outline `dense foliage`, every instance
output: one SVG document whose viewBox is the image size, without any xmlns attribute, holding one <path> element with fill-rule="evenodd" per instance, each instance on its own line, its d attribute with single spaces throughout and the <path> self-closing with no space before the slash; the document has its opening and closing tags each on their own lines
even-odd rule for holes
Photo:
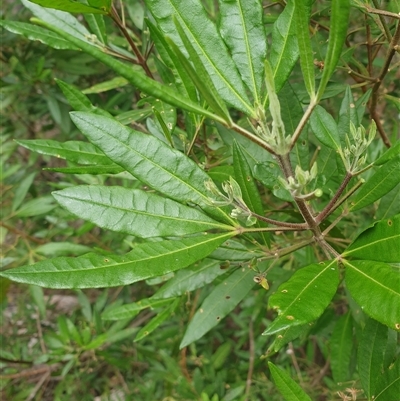
<svg viewBox="0 0 400 401">
<path fill-rule="evenodd" d="M 6 52 L 9 64 L 2 98 L 9 111 L 4 114 L 3 180 L 10 189 L 1 230 L 3 244 L 11 233 L 27 245 L 12 247 L 4 261 L 3 280 L 28 284 L 38 310 L 37 323 L 47 315 L 43 288 L 76 290 L 81 310 L 72 316 L 59 315 L 52 331 L 40 337 L 41 354 L 30 358 L 15 341 L 3 353 L 3 390 L 6 397 L 30 397 L 14 384 L 24 375 L 14 365 L 33 362 L 45 371 L 31 394 L 34 398 L 44 383 L 59 374 L 63 380 L 52 388 L 52 399 L 90 398 L 119 388 L 124 399 L 228 400 L 395 400 L 400 393 L 398 333 L 400 329 L 400 204 L 399 81 L 400 1 L 380 3 L 357 0 L 262 2 L 258 0 L 155 0 L 116 2 L 105 0 L 20 1 L 34 16 L 29 23 L 6 18 L 0 21 L 4 29 L 59 50 L 40 47 L 41 57 L 31 56 L 21 44 Z M 27 167 L 18 162 L 22 147 L 43 156 L 46 173 L 37 178 L 36 156 L 28 156 Z M 31 120 L 39 116 L 44 134 L 41 138 Z M 19 126 L 22 119 L 30 128 L 29 133 Z M 54 189 L 50 197 L 46 182 Z M 117 385 L 103 382 L 115 378 Z"/>
</svg>

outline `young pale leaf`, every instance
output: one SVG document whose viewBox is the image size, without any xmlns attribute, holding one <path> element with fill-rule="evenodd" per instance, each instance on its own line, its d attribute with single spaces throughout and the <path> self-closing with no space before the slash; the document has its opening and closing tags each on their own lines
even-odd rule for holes
<svg viewBox="0 0 400 401">
<path fill-rule="evenodd" d="M 221 283 L 213 289 L 213 291 L 209 294 L 195 314 L 187 329 L 180 345 L 181 349 L 204 336 L 207 332 L 215 326 L 228 314 L 229 314 L 254 286 L 254 272 L 250 269 L 241 268 L 235 271 Z"/>
<path fill-rule="evenodd" d="M 36 40 L 53 48 L 58 49 L 79 50 L 76 46 L 72 44 L 55 33 L 34 25 L 26 23 L 14 21 L 1 20 L 0 25 L 9 31 L 13 33 L 22 35 L 27 38 L 31 40 Z"/>
<path fill-rule="evenodd" d="M 50 288 L 99 288 L 126 285 L 153 277 L 161 276 L 167 273 L 181 269 L 205 257 L 230 237 L 231 233 L 211 234 L 174 241 L 169 240 L 157 242 L 139 244 L 132 251 L 125 255 L 110 255 L 104 256 L 92 253 L 75 258 L 62 257 L 39 262 L 33 265 L 24 266 L 1 272 L 0 275 L 17 282 L 28 283 Z"/>
<path fill-rule="evenodd" d="M 350 311 L 348 313 L 340 317 L 336 323 L 330 340 L 331 358 L 331 367 L 333 379 L 337 383 L 346 381 L 350 379 L 350 366 L 353 344 L 353 330 L 352 317 Z"/>
<path fill-rule="evenodd" d="M 256 104 L 261 104 L 261 96 L 260 91 L 263 83 L 264 63 L 267 48 L 264 27 L 262 19 L 263 11 L 259 0 L 241 0 L 229 1 L 219 0 L 221 20 L 220 21 L 220 29 L 221 35 L 231 52 L 232 57 L 243 80 L 251 92 Z"/>
<path fill-rule="evenodd" d="M 344 144 L 346 135 L 350 133 L 350 123 L 352 123 L 357 127 L 360 125 L 357 110 L 355 106 L 355 103 L 351 89 L 349 85 L 346 86 L 345 94 L 340 107 L 338 124 L 338 128 L 337 128 L 340 139 Z"/>
<path fill-rule="evenodd" d="M 378 222 L 360 234 L 357 238 L 347 249 L 343 254 L 344 258 L 349 256 L 354 258 L 386 262 L 391 262 L 396 263 L 400 261 L 400 214 L 392 218 Z"/>
<path fill-rule="evenodd" d="M 249 115 L 253 115 L 254 111 L 249 103 L 244 85 L 233 61 L 216 27 L 209 19 L 200 1 L 196 0 L 146 0 L 146 4 L 161 28 L 165 35 L 169 36 L 178 47 L 183 48 L 182 43 L 172 18 L 177 18 L 184 29 L 190 41 L 193 45 L 202 62 L 209 74 L 219 94 L 227 103 Z"/>
<path fill-rule="evenodd" d="M 99 14 L 91 14 L 85 13 L 84 17 L 92 33 L 92 34 L 96 35 L 97 39 L 103 44 L 106 45 L 107 43 L 107 37 L 104 18 L 103 15 Z"/>
<path fill-rule="evenodd" d="M 243 200 L 250 209 L 252 211 L 262 216 L 264 215 L 264 210 L 258 189 L 252 175 L 251 169 L 239 144 L 234 140 L 233 151 L 233 164 L 236 181 L 237 181 L 241 189 Z M 269 233 L 261 233 L 264 243 L 270 245 L 270 240 Z M 255 225 L 257 227 L 266 227 L 266 223 L 258 220 Z"/>
<path fill-rule="evenodd" d="M 116 165 L 96 147 L 89 143 L 78 141 L 59 142 L 54 140 L 43 140 L 39 139 L 37 140 L 21 140 L 15 141 L 20 145 L 30 150 L 38 153 L 52 156 L 70 161 L 75 163 L 86 164 L 95 164 L 111 166 Z"/>
<path fill-rule="evenodd" d="M 375 394 L 376 384 L 382 374 L 383 368 L 384 354 L 388 337 L 388 328 L 373 319 L 368 319 L 363 331 L 357 354 L 358 362 L 358 371 L 363 389 L 369 400 Z"/>
<path fill-rule="evenodd" d="M 346 261 L 345 259 L 344 263 L 346 267 L 346 285 L 352 296 L 366 314 L 383 324 L 384 324 L 395 330 L 400 331 L 400 275 L 394 271 L 392 267 L 384 263 L 364 260 L 360 261 Z"/>
<path fill-rule="evenodd" d="M 300 0 L 294 0 L 295 6 L 294 16 L 296 28 L 296 32 L 300 54 L 300 62 L 305 86 L 310 97 L 310 99 L 314 99 L 315 95 L 315 82 L 313 50 L 312 51 L 311 42 L 309 34 L 310 4 L 310 1 Z"/>
<path fill-rule="evenodd" d="M 153 295 L 152 299 L 176 297 L 203 287 L 207 284 L 211 283 L 216 277 L 226 273 L 226 270 L 221 267 L 221 262 L 211 259 L 207 259 L 196 265 L 178 271 L 175 276 L 166 283 Z"/>
<path fill-rule="evenodd" d="M 297 271 L 287 282 L 283 283 L 269 299 L 269 307 L 278 310 L 278 316 L 262 335 L 270 335 L 278 332 L 293 326 L 305 324 L 309 323 L 321 316 L 336 292 L 339 282 L 339 278 L 336 260 L 327 262 L 323 262 L 316 264 L 312 264 Z"/>
<path fill-rule="evenodd" d="M 376 394 L 372 395 L 372 399 L 375 401 L 397 400 L 400 393 L 400 358 L 397 358 L 393 365 L 390 366 L 380 377 L 376 387 Z"/>
<path fill-rule="evenodd" d="M 275 89 L 277 93 L 281 90 L 288 78 L 299 57 L 299 52 L 294 15 L 294 0 L 286 4 L 285 8 L 276 21 L 275 21 L 272 32 L 272 40 L 270 56 L 270 64 L 274 73 Z"/>
<path fill-rule="evenodd" d="M 333 0 L 331 10 L 331 21 L 328 48 L 324 64 L 324 68 L 317 95 L 317 100 L 321 99 L 330 78 L 337 65 L 347 34 L 347 29 L 350 10 L 350 0 Z"/>
<path fill-rule="evenodd" d="M 179 202 L 200 205 L 205 211 L 226 221 L 233 221 L 222 210 L 210 205 L 209 200 L 210 194 L 206 188 L 205 184 L 209 179 L 208 175 L 202 170 L 190 159 L 180 152 L 170 147 L 155 137 L 131 129 L 122 125 L 113 119 L 82 112 L 73 112 L 70 117 L 83 133 L 111 159 L 140 180 L 158 191 Z"/>
<path fill-rule="evenodd" d="M 78 217 L 91 222 L 102 228 L 125 233 L 143 238 L 156 237 L 171 237 L 188 235 L 213 229 L 219 229 L 228 230 L 233 228 L 217 222 L 198 210 L 152 193 L 136 189 L 128 189 L 121 187 L 83 185 L 64 189 L 52 193 L 59 204 Z"/>
<path fill-rule="evenodd" d="M 93 43 L 89 42 L 90 33 L 84 25 L 79 22 L 76 18 L 69 13 L 52 9 L 42 7 L 27 0 L 21 0 L 22 4 L 27 8 L 38 18 L 50 25 L 54 25 L 61 32 L 56 32 L 60 36 L 79 49 L 79 45 L 72 43 L 65 35 L 79 39 L 87 45 L 93 48 Z"/>
<path fill-rule="evenodd" d="M 282 394 L 286 401 L 311 401 L 311 399 L 297 383 L 284 371 L 276 366 L 272 362 L 268 362 L 268 365 L 275 384 L 281 394 Z"/>
<path fill-rule="evenodd" d="M 132 303 L 109 308 L 100 316 L 104 320 L 117 320 L 130 319 L 136 316 L 140 312 L 145 309 L 150 308 L 156 308 L 170 304 L 175 298 L 168 298 L 160 299 L 146 298 L 148 299 L 143 299 L 137 302 Z"/>
<path fill-rule="evenodd" d="M 311 128 L 313 132 L 319 141 L 326 146 L 330 148 L 335 150 L 340 149 L 340 139 L 337 125 L 335 121 L 331 115 L 321 106 L 317 105 L 310 119 Z"/>
<path fill-rule="evenodd" d="M 142 71 L 124 63 L 107 54 L 100 49 L 75 37 L 53 25 L 47 23 L 47 22 L 35 19 L 34 22 L 47 28 L 59 34 L 60 36 L 74 44 L 88 54 L 102 62 L 127 80 L 136 87 L 146 93 L 162 100 L 169 104 L 197 114 L 206 116 L 220 122 L 224 122 L 221 118 L 198 105 L 189 99 L 181 95 L 175 91 L 169 86 L 164 85 L 146 76 Z"/>
<path fill-rule="evenodd" d="M 76 13 L 107 14 L 108 10 L 104 8 L 100 7 L 94 7 L 71 0 L 30 0 L 31 2 L 47 8 L 50 8 L 62 11 Z"/>
<path fill-rule="evenodd" d="M 364 184 L 351 203 L 352 205 L 351 210 L 353 211 L 358 210 L 373 203 L 392 190 L 400 181 L 400 177 L 399 173 L 400 169 L 400 154 L 398 154 L 377 170 L 374 175 L 370 177 L 368 181 Z"/>
<path fill-rule="evenodd" d="M 158 314 L 147 323 L 137 334 L 133 342 L 137 342 L 148 336 L 152 332 L 158 327 L 167 319 L 171 316 L 177 307 L 179 303 L 180 299 L 178 297 L 171 305 Z"/>
</svg>

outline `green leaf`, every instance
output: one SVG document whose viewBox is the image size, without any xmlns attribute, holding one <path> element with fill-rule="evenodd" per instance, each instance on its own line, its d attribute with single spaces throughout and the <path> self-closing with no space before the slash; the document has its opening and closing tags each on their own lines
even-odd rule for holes
<svg viewBox="0 0 400 401">
<path fill-rule="evenodd" d="M 263 253 L 258 249 L 250 249 L 240 242 L 230 239 L 213 252 L 211 255 L 212 258 L 222 261 L 247 261 L 252 259 L 255 257 L 262 257 Z"/>
<path fill-rule="evenodd" d="M 181 269 L 205 257 L 230 237 L 233 233 L 225 233 L 221 234 L 210 234 L 173 241 L 168 240 L 157 242 L 139 244 L 130 252 L 124 255 L 110 255 L 104 256 L 92 253 L 75 258 L 62 257 L 39 262 L 33 265 L 24 266 L 1 272 L 0 275 L 17 282 L 28 283 L 50 288 L 99 288 L 126 285 L 153 277 L 161 276 L 167 273 Z"/>
<path fill-rule="evenodd" d="M 88 46 L 93 47 L 93 43 L 89 41 L 90 33 L 83 24 L 82 24 L 73 16 L 69 13 L 52 9 L 44 8 L 29 1 L 25 0 L 21 0 L 22 4 L 27 8 L 38 18 L 43 20 L 46 24 L 53 25 L 58 28 L 58 35 L 69 42 L 76 47 L 81 48 L 76 43 L 72 43 L 67 37 L 71 37 L 79 39 Z M 65 35 L 69 36 L 65 37 Z"/>
<path fill-rule="evenodd" d="M 297 326 L 293 326 L 279 333 L 275 338 L 272 344 L 268 347 L 267 354 L 268 355 L 273 352 L 274 353 L 278 352 L 283 346 L 292 341 L 304 335 L 310 330 L 310 326 L 308 324 L 306 325 Z"/>
<path fill-rule="evenodd" d="M 259 192 L 252 175 L 250 167 L 240 146 L 236 141 L 234 141 L 233 148 L 233 162 L 235 178 L 240 187 L 244 201 L 250 210 L 262 216 L 264 215 L 264 210 Z M 270 238 L 269 233 L 260 233 L 264 243 L 270 245 Z M 266 227 L 266 223 L 257 220 L 255 227 Z"/>
<path fill-rule="evenodd" d="M 171 305 L 153 318 L 138 332 L 133 342 L 137 342 L 141 340 L 146 337 L 163 323 L 167 319 L 171 316 L 177 307 L 179 303 L 180 299 L 178 297 Z"/>
<path fill-rule="evenodd" d="M 392 218 L 378 222 L 361 233 L 357 238 L 347 249 L 343 254 L 344 257 L 354 257 L 358 259 L 362 259 L 386 262 L 391 262 L 396 263 L 400 261 L 400 249 L 399 245 L 400 237 L 400 214 Z"/>
<path fill-rule="evenodd" d="M 330 340 L 331 369 L 333 378 L 336 383 L 349 381 L 350 377 L 350 366 L 353 344 L 353 330 L 352 317 L 350 311 L 344 315 L 342 315 L 336 323 Z"/>
<path fill-rule="evenodd" d="M 254 111 L 249 103 L 244 85 L 241 79 L 234 63 L 227 49 L 214 24 L 210 21 L 200 1 L 196 0 L 189 0 L 185 1 L 177 0 L 146 0 L 146 4 L 161 28 L 165 35 L 169 36 L 178 47 L 182 48 L 182 43 L 178 34 L 177 34 L 173 18 L 177 18 L 180 24 L 184 29 L 190 41 L 193 45 L 202 62 L 209 74 L 219 94 L 227 103 L 249 115 L 253 115 Z"/>
<path fill-rule="evenodd" d="M 213 220 L 200 211 L 194 208 L 186 206 L 169 199 L 164 198 L 152 193 L 136 189 L 128 189 L 121 187 L 98 186 L 89 185 L 66 188 L 52 193 L 59 204 L 78 217 L 91 222 L 102 228 L 125 233 L 143 238 L 156 237 L 174 237 L 188 235 L 213 229 L 232 229 L 232 227 L 224 225 Z"/>
<path fill-rule="evenodd" d="M 288 78 L 298 59 L 299 55 L 298 43 L 296 35 L 296 29 L 294 15 L 294 1 L 292 1 L 287 3 L 283 11 L 273 25 L 272 35 L 270 57 L 270 64 L 274 73 L 275 87 L 277 94 L 284 85 Z"/>
<path fill-rule="evenodd" d="M 175 276 L 166 283 L 153 295 L 152 299 L 176 297 L 203 287 L 207 284 L 211 283 L 217 277 L 227 272 L 221 266 L 221 262 L 211 259 L 206 259 L 198 264 L 178 271 Z"/>
<path fill-rule="evenodd" d="M 341 51 L 346 38 L 350 11 L 350 0 L 333 0 L 331 10 L 331 20 L 329 38 L 327 53 L 324 63 L 324 68 L 317 94 L 317 100 L 321 99 L 330 78 L 335 69 L 340 57 Z"/>
<path fill-rule="evenodd" d="M 47 257 L 54 256 L 69 256 L 73 255 L 77 256 L 93 251 L 90 247 L 84 245 L 76 244 L 68 242 L 49 242 L 36 248 L 35 251 L 37 253 L 43 255 Z"/>
<path fill-rule="evenodd" d="M 55 208 L 56 206 L 52 197 L 48 196 L 36 198 L 24 203 L 15 213 L 16 216 L 21 217 L 28 217 L 37 216 L 42 214 L 46 214 Z"/>
<path fill-rule="evenodd" d="M 398 154 L 377 170 L 361 188 L 351 203 L 352 206 L 350 210 L 353 211 L 360 209 L 371 204 L 382 197 L 393 189 L 400 181 L 400 176 L 398 173 L 400 170 L 400 154 Z"/>
<path fill-rule="evenodd" d="M 376 219 L 384 219 L 397 214 L 400 214 L 400 182 L 395 188 L 381 198 L 378 208 L 376 212 Z"/>
<path fill-rule="evenodd" d="M 261 96 L 260 91 L 263 83 L 264 63 L 267 49 L 266 36 L 262 19 L 263 11 L 259 0 L 240 0 L 228 1 L 220 0 L 220 32 L 222 37 L 230 50 L 233 59 L 241 76 L 243 81 L 247 86 L 252 94 L 256 104 L 261 104 Z"/>
<path fill-rule="evenodd" d="M 333 117 L 321 106 L 317 105 L 312 114 L 310 120 L 311 127 L 313 132 L 319 141 L 326 146 L 330 148 L 336 150 L 341 148 L 340 139 L 337 125 Z"/>
<path fill-rule="evenodd" d="M 96 164 L 112 166 L 114 163 L 92 144 L 80 141 L 74 141 L 60 142 L 53 140 L 43 140 L 40 139 L 36 140 L 21 140 L 15 141 L 20 145 L 30 150 L 38 153 L 52 156 L 73 162 L 83 164 Z"/>
<path fill-rule="evenodd" d="M 327 262 L 323 262 L 316 264 L 312 264 L 297 271 L 287 282 L 283 283 L 269 299 L 269 307 L 278 310 L 278 317 L 271 324 L 262 335 L 270 335 L 278 332 L 293 326 L 305 324 L 309 323 L 321 316 L 333 297 L 337 289 L 339 282 L 339 278 L 336 260 Z"/>
<path fill-rule="evenodd" d="M 104 44 L 105 46 L 107 43 L 107 37 L 104 19 L 103 15 L 99 14 L 89 14 L 85 13 L 84 17 L 92 33 L 96 36 L 100 43 Z"/>
<path fill-rule="evenodd" d="M 226 221 L 232 222 L 231 218 L 226 215 L 221 209 L 211 206 L 209 199 L 210 194 L 204 185 L 209 179 L 208 175 L 191 160 L 180 152 L 170 147 L 156 138 L 134 130 L 124 126 L 112 119 L 88 113 L 74 112 L 70 116 L 80 130 L 113 161 L 123 167 L 134 176 L 151 187 L 173 199 L 183 203 L 197 204 L 210 214 Z"/>
<path fill-rule="evenodd" d="M 100 316 L 104 320 L 117 320 L 130 319 L 134 317 L 143 310 L 148 308 L 152 309 L 160 307 L 169 304 L 175 299 L 173 298 L 155 299 L 151 298 L 147 298 L 141 300 L 137 302 L 127 304 L 114 307 L 107 308 L 105 312 Z"/>
<path fill-rule="evenodd" d="M 167 103 L 191 112 L 209 117 L 217 121 L 224 122 L 221 118 L 205 109 L 171 89 L 171 87 L 162 84 L 146 76 L 141 69 L 135 68 L 118 60 L 92 45 L 85 42 L 71 35 L 55 26 L 43 21 L 35 19 L 34 22 L 47 28 L 57 33 L 64 38 L 77 46 L 88 54 L 99 60 L 117 73 L 122 77 L 126 78 L 133 85 L 147 94 L 151 95 L 164 101 Z"/>
<path fill-rule="evenodd" d="M 115 77 L 111 79 L 103 82 L 98 83 L 82 91 L 83 94 L 96 94 L 101 93 L 118 88 L 126 86 L 129 83 L 125 78 L 121 77 Z"/>
<path fill-rule="evenodd" d="M 400 357 L 395 362 L 384 374 L 380 376 L 380 379 L 376 387 L 376 394 L 373 400 L 376 401 L 397 400 L 400 393 Z"/>
<path fill-rule="evenodd" d="M 284 371 L 276 366 L 272 362 L 268 362 L 269 369 L 270 369 L 273 380 L 279 391 L 285 399 L 287 401 L 311 401 L 311 399 L 297 383 Z"/>
<path fill-rule="evenodd" d="M 357 128 L 360 125 L 357 110 L 355 106 L 355 102 L 352 94 L 351 87 L 347 84 L 343 99 L 341 103 L 339 114 L 338 129 L 339 136 L 342 143 L 345 143 L 345 139 L 346 135 L 350 133 L 350 125 L 351 121 Z"/>
<path fill-rule="evenodd" d="M 384 263 L 364 260 L 362 261 L 351 261 L 343 260 L 346 267 L 346 285 L 354 299 L 361 307 L 366 314 L 383 324 L 398 331 L 400 330 L 400 275 L 394 271 L 392 267 Z"/>
<path fill-rule="evenodd" d="M 22 35 L 27 38 L 31 40 L 36 40 L 53 48 L 58 49 L 79 50 L 76 46 L 72 44 L 55 33 L 34 25 L 26 23 L 14 21 L 1 20 L 0 25 L 9 31 L 13 33 Z"/>
<path fill-rule="evenodd" d="M 35 171 L 27 176 L 17 185 L 16 184 L 16 188 L 14 192 L 14 196 L 11 209 L 13 213 L 17 209 L 21 204 L 25 198 L 33 182 L 36 175 Z"/>
<path fill-rule="evenodd" d="M 376 384 L 382 374 L 383 368 L 384 354 L 388 337 L 388 328 L 373 319 L 368 319 L 364 328 L 358 349 L 357 356 L 358 373 L 359 373 L 361 383 L 365 393 L 369 400 L 375 394 Z"/>
<path fill-rule="evenodd" d="M 245 268 L 239 268 L 214 288 L 210 294 L 206 298 L 190 322 L 180 345 L 181 349 L 204 336 L 210 330 L 215 326 L 228 314 L 237 306 L 254 286 L 254 273 L 251 269 Z"/>
<path fill-rule="evenodd" d="M 62 11 L 76 13 L 92 13 L 107 14 L 108 10 L 98 7 L 92 7 L 76 1 L 72 0 L 30 0 L 31 2 L 47 8 L 50 8 Z"/>
<path fill-rule="evenodd" d="M 74 167 L 52 168 L 45 168 L 42 170 L 48 171 L 59 172 L 65 174 L 89 174 L 93 175 L 112 174 L 118 174 L 125 171 L 123 168 L 117 165 L 104 165 L 106 166 L 99 165 L 94 166 L 82 166 Z M 129 175 L 131 178 L 133 176 Z"/>
<path fill-rule="evenodd" d="M 399 155 L 400 151 L 400 141 L 397 141 L 392 147 L 386 150 L 386 152 L 375 161 L 374 164 L 378 166 L 384 164 L 391 159 L 396 156 Z"/>
</svg>

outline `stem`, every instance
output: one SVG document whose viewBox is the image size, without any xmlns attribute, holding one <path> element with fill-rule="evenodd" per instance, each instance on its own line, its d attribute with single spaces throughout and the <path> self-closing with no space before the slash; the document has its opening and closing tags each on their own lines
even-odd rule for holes
<svg viewBox="0 0 400 401">
<path fill-rule="evenodd" d="M 385 19 L 383 18 L 381 13 L 376 13 L 379 15 L 379 19 L 385 32 L 386 37 L 388 41 L 391 41 L 392 37 L 391 36 L 390 30 L 387 24 Z M 377 0 L 373 0 L 374 5 L 377 10 L 378 10 L 379 6 L 380 6 Z M 368 11 L 368 8 L 367 9 Z"/>
<path fill-rule="evenodd" d="M 138 63 L 141 65 L 145 72 L 147 76 L 153 79 L 155 78 L 153 76 L 147 65 L 145 58 L 144 58 L 134 42 L 129 34 L 129 33 L 124 24 L 121 20 L 116 10 L 114 5 L 112 5 L 110 16 L 116 24 L 128 42 L 132 50 L 136 56 L 138 60 Z"/>
<path fill-rule="evenodd" d="M 316 107 L 317 103 L 315 100 L 311 100 L 310 104 L 309 105 L 292 136 L 292 139 L 290 144 L 289 151 L 293 148 L 306 124 L 311 114 L 315 107 Z"/>
<path fill-rule="evenodd" d="M 325 208 L 319 214 L 316 218 L 316 221 L 318 224 L 322 222 L 332 211 L 337 201 L 343 192 L 353 176 L 350 172 L 347 172 L 347 173 L 343 181 L 338 189 L 336 193 Z"/>
<path fill-rule="evenodd" d="M 306 240 L 296 244 L 282 249 L 274 252 L 274 253 L 267 256 L 263 256 L 257 260 L 263 260 L 278 259 L 306 246 L 314 242 L 315 240 L 314 238 L 310 238 Z"/>
<path fill-rule="evenodd" d="M 244 233 L 259 232 L 271 232 L 292 231 L 300 231 L 307 230 L 308 228 L 304 223 L 304 228 L 290 227 L 272 227 L 250 228 L 240 227 L 240 234 Z"/>
<path fill-rule="evenodd" d="M 290 228 L 295 230 L 300 229 L 298 230 L 303 230 L 308 228 L 307 224 L 303 223 L 297 223 L 283 222 L 262 216 L 250 211 L 251 215 L 262 221 L 281 227 L 285 227 Z"/>
</svg>

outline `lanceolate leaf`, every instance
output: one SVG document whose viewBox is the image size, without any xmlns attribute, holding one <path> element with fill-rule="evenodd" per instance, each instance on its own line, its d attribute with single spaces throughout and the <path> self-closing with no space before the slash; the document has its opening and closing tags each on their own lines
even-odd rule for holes
<svg viewBox="0 0 400 401">
<path fill-rule="evenodd" d="M 255 103 L 261 104 L 261 99 L 260 92 L 262 85 L 264 69 L 264 61 L 267 49 L 264 28 L 262 19 L 263 13 L 261 5 L 259 0 L 242 0 L 228 1 L 220 0 L 219 2 L 221 15 L 220 28 L 221 35 L 231 51 L 232 57 L 239 71 L 243 80 L 250 90 L 254 97 Z"/>
<path fill-rule="evenodd" d="M 47 168 L 43 168 L 43 170 L 48 171 L 59 172 L 65 174 L 88 174 L 95 175 L 110 174 L 115 175 L 113 174 L 118 174 L 125 171 L 123 167 L 116 165 L 105 165 L 85 166 L 79 165 L 81 166 L 73 167 Z M 129 177 L 134 178 L 130 175 L 129 173 Z"/>
<path fill-rule="evenodd" d="M 333 0 L 331 10 L 331 19 L 328 48 L 325 60 L 323 73 L 318 90 L 317 96 L 318 100 L 321 99 L 330 78 L 337 65 L 347 33 L 347 29 L 350 10 L 350 0 Z"/>
<path fill-rule="evenodd" d="M 158 23 L 163 32 L 170 37 L 175 44 L 181 46 L 181 41 L 176 31 L 175 25 L 173 21 L 173 17 L 177 18 L 184 29 L 189 39 L 194 46 L 221 97 L 228 103 L 249 115 L 253 115 L 253 110 L 247 98 L 245 88 L 234 63 L 214 24 L 208 18 L 204 9 L 199 0 L 189 0 L 185 1 L 177 0 L 146 0 L 146 4 Z"/>
<path fill-rule="evenodd" d="M 305 86 L 311 99 L 314 99 L 315 95 L 315 80 L 313 56 L 309 31 L 310 5 L 310 1 L 300 0 L 295 0 L 295 10 L 294 15 L 296 27 L 296 32 L 300 54 L 300 62 Z"/>
<path fill-rule="evenodd" d="M 21 140 L 15 141 L 20 145 L 30 150 L 38 153 L 52 156 L 73 162 L 83 164 L 114 165 L 114 163 L 97 148 L 89 143 L 78 141 L 59 142 L 54 140 L 43 140 L 39 139 L 37 140 Z"/>
<path fill-rule="evenodd" d="M 146 93 L 162 100 L 171 105 L 202 115 L 209 117 L 217 121 L 224 122 L 221 118 L 198 105 L 176 92 L 168 86 L 162 84 L 148 77 L 140 70 L 124 63 L 105 53 L 101 50 L 91 44 L 85 42 L 67 33 L 55 26 L 43 21 L 34 19 L 34 22 L 47 28 L 57 33 L 62 37 L 74 44 L 81 49 L 106 65 L 123 77 L 136 87 Z"/>
<path fill-rule="evenodd" d="M 278 317 L 271 324 L 263 334 L 270 335 L 283 330 L 289 327 L 309 323 L 318 318 L 324 311 L 333 297 L 337 289 L 339 282 L 339 275 L 337 269 L 337 262 L 335 260 L 327 262 L 323 262 L 316 264 L 312 264 L 297 271 L 287 282 L 283 283 L 273 295 L 269 298 L 269 307 L 278 310 Z"/>
<path fill-rule="evenodd" d="M 393 365 L 390 366 L 389 369 L 384 372 L 384 374 L 379 377 L 379 381 L 376 387 L 376 394 L 373 400 L 377 401 L 396 400 L 400 392 L 400 358 L 397 358 Z"/>
<path fill-rule="evenodd" d="M 354 299 L 361 307 L 366 314 L 378 321 L 398 331 L 400 330 L 400 275 L 394 271 L 392 267 L 384 263 L 363 260 L 361 261 L 345 261 L 346 271 L 346 285 Z"/>
<path fill-rule="evenodd" d="M 143 182 L 179 202 L 197 204 L 214 216 L 218 216 L 226 221 L 233 221 L 220 209 L 209 205 L 209 198 L 210 194 L 205 187 L 205 182 L 209 180 L 209 176 L 191 160 L 179 151 L 173 149 L 153 136 L 136 131 L 122 125 L 113 119 L 82 112 L 73 112 L 71 118 L 82 132 L 112 160 L 123 167 L 129 172 Z"/>
<path fill-rule="evenodd" d="M 204 301 L 201 306 L 195 314 L 187 329 L 179 348 L 183 348 L 202 337 L 211 329 L 215 326 L 229 313 L 235 308 L 240 301 L 244 298 L 254 285 L 254 273 L 251 269 L 245 268 L 241 268 L 232 273 L 229 277 L 213 289 Z"/>
<path fill-rule="evenodd" d="M 126 285 L 153 277 L 161 276 L 167 273 L 181 269 L 205 257 L 230 237 L 233 233 L 225 233 L 221 234 L 210 234 L 187 238 L 179 241 L 164 241 L 139 244 L 130 252 L 124 255 L 109 255 L 105 256 L 92 253 L 75 258 L 60 257 L 39 262 L 33 265 L 24 266 L 1 272 L 0 275 L 17 282 L 28 283 L 50 288 L 99 288 Z"/>
<path fill-rule="evenodd" d="M 107 13 L 107 9 L 93 7 L 80 3 L 76 1 L 68 0 L 29 0 L 32 2 L 44 7 L 50 8 L 63 11 L 75 13 L 92 13 L 92 14 L 96 13 L 105 14 Z"/>
<path fill-rule="evenodd" d="M 359 259 L 364 259 L 385 262 L 391 262 L 395 263 L 400 261 L 400 214 L 392 218 L 378 222 L 360 234 L 357 238 L 348 248 L 342 256 L 346 257 L 350 256 Z"/>
<path fill-rule="evenodd" d="M 363 389 L 369 400 L 375 394 L 376 384 L 379 379 L 380 379 L 383 369 L 384 354 L 388 337 L 388 328 L 373 319 L 368 319 L 363 331 L 357 354 L 358 360 L 358 371 Z"/>
<path fill-rule="evenodd" d="M 340 148 L 340 141 L 337 124 L 333 118 L 325 109 L 318 105 L 317 105 L 310 119 L 311 126 L 312 130 L 319 141 L 326 146 L 332 149 L 336 150 Z"/>
<path fill-rule="evenodd" d="M 268 362 L 268 365 L 275 384 L 281 394 L 282 394 L 286 401 L 311 401 L 311 399 L 295 381 L 284 371 L 276 366 L 272 362 Z"/>
<path fill-rule="evenodd" d="M 272 40 L 270 56 L 270 61 L 271 67 L 274 73 L 275 87 L 276 92 L 278 93 L 287 80 L 299 56 L 298 42 L 296 35 L 296 29 L 294 17 L 294 1 L 289 1 L 284 10 L 279 16 L 274 25 L 272 33 Z"/>
<path fill-rule="evenodd" d="M 144 238 L 153 237 L 183 236 L 212 229 L 232 229 L 232 227 L 224 225 L 213 220 L 200 211 L 171 200 L 159 196 L 155 194 L 135 189 L 126 189 L 121 187 L 97 186 L 90 185 L 67 188 L 53 193 L 57 202 L 78 217 L 91 222 L 102 228 L 118 232 L 122 232 Z"/>
<path fill-rule="evenodd" d="M 55 33 L 34 25 L 26 23 L 14 21 L 1 20 L 0 25 L 9 31 L 18 34 L 22 35 L 31 40 L 36 40 L 53 48 L 57 49 L 61 49 L 78 50 L 76 46 L 72 44 Z"/>
<path fill-rule="evenodd" d="M 399 173 L 400 169 L 400 154 L 398 154 L 377 170 L 361 188 L 352 202 L 351 210 L 353 211 L 358 210 L 373 203 L 374 202 L 379 199 L 394 188 L 400 181 L 400 177 Z"/>
</svg>

